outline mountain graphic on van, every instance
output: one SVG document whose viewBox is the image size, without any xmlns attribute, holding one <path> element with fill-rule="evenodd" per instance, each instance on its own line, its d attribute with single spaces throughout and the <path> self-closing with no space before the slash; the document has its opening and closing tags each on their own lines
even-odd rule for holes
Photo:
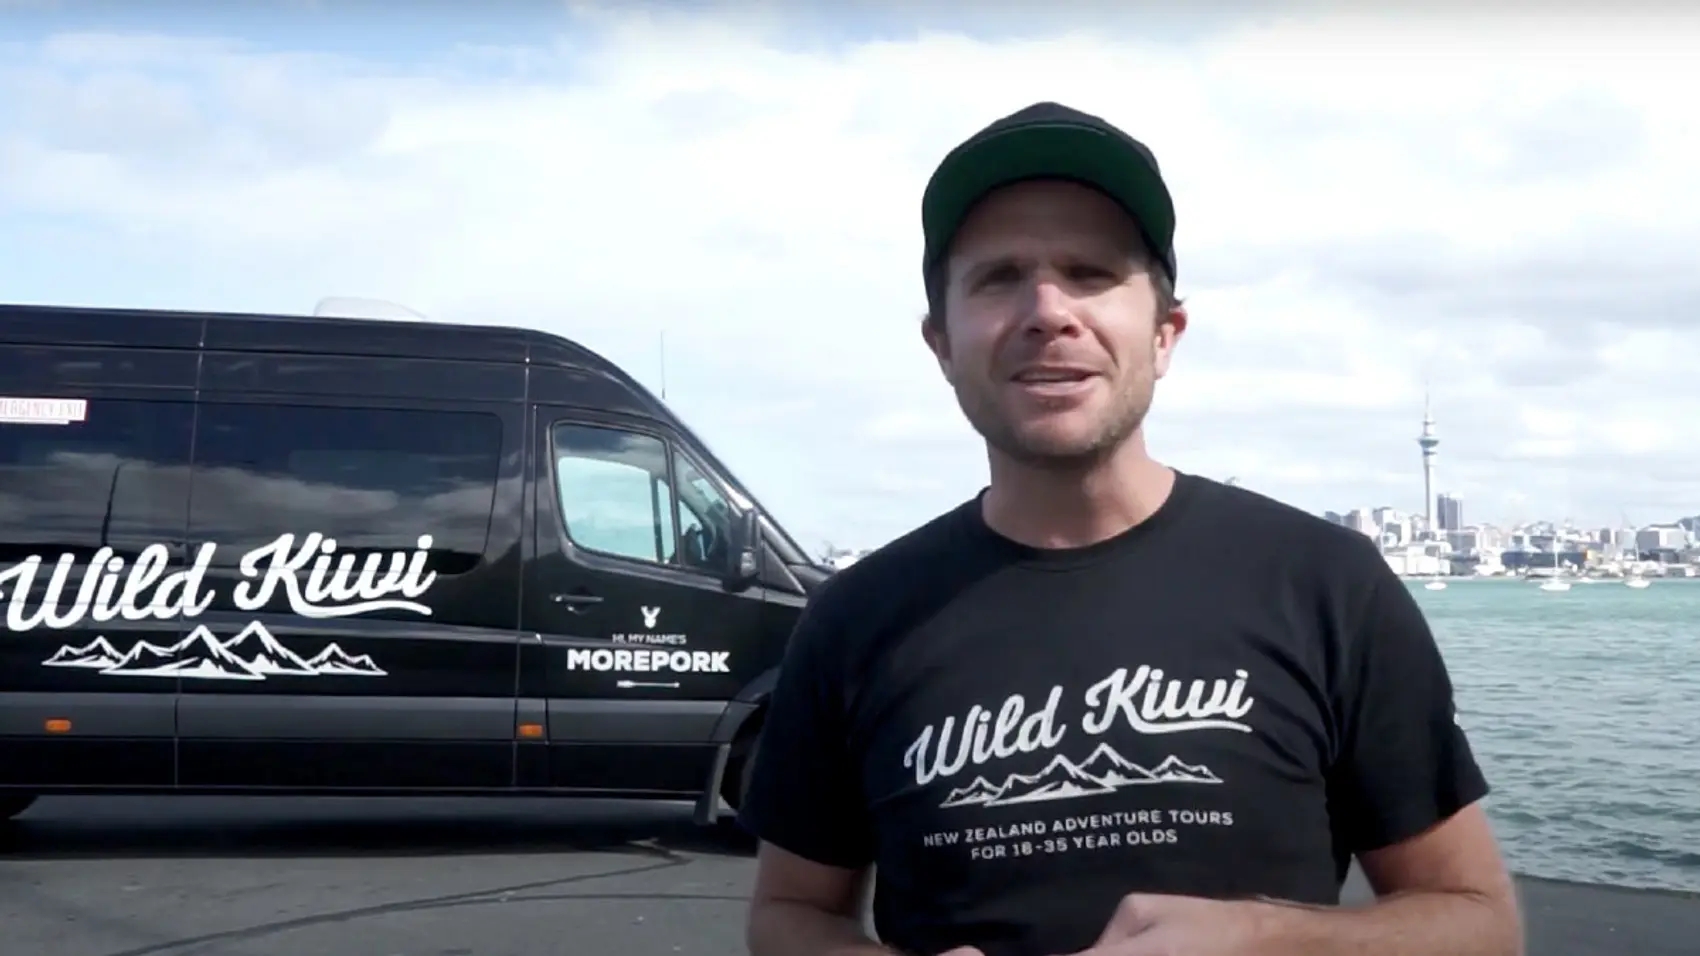
<svg viewBox="0 0 1700 956">
<path fill-rule="evenodd" d="M 1147 769 L 1125 758 L 1106 743 L 1099 745 L 1083 764 L 1076 764 L 1064 755 L 1058 754 L 1037 774 L 1010 774 L 1000 783 L 995 784 L 983 777 L 977 777 L 967 785 L 950 791 L 940 806 L 944 808 L 973 805 L 990 806 L 1053 801 L 1105 794 L 1130 786 L 1182 783 L 1217 784 L 1223 782 L 1205 766 L 1187 764 L 1172 755 L 1153 768 Z"/>
<path fill-rule="evenodd" d="M 317 672 L 313 666 L 282 644 L 260 622 L 251 622 L 238 635 L 223 643 L 223 650 L 243 662 L 248 670 L 263 675 L 267 674 L 312 676 Z"/>
<path fill-rule="evenodd" d="M 296 654 L 256 620 L 228 640 L 222 641 L 205 625 L 197 625 L 186 637 L 170 645 L 161 645 L 142 640 L 121 654 L 103 635 L 83 647 L 63 646 L 41 663 L 45 666 L 86 669 L 113 676 L 150 676 L 194 679 L 259 681 L 271 676 L 387 676 L 368 655 L 350 655 L 334 642 L 309 659 Z"/>
<path fill-rule="evenodd" d="M 70 667 L 101 670 L 112 667 L 124 656 L 114 649 L 103 635 L 83 647 L 63 646 L 48 659 L 42 662 L 45 666 Z"/>
</svg>

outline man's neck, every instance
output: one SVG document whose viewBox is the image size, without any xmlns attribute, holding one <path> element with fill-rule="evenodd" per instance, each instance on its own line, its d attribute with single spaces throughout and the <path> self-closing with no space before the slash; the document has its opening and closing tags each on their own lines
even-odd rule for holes
<svg viewBox="0 0 1700 956">
<path fill-rule="evenodd" d="M 1150 458 L 1136 434 L 1111 456 L 1089 468 L 1078 471 L 1042 469 L 1009 458 L 994 451 L 990 457 L 991 480 L 980 509 L 987 525 L 1003 536 L 1032 547 L 1060 549 L 1082 547 L 1112 538 L 1149 518 L 1167 499 L 1177 479 L 1174 470 Z"/>
</svg>

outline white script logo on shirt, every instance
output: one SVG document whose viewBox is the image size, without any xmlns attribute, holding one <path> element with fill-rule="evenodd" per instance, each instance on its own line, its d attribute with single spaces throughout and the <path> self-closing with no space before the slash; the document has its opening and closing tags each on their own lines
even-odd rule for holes
<svg viewBox="0 0 1700 956">
<path fill-rule="evenodd" d="M 1165 679 L 1163 671 L 1144 665 L 1136 669 L 1120 668 L 1088 688 L 1081 698 L 1087 710 L 1079 722 L 1080 731 L 1096 739 L 1120 725 L 1140 735 L 1166 735 L 1215 730 L 1249 733 L 1252 727 L 1241 719 L 1251 711 L 1255 700 L 1245 695 L 1249 672 L 1236 669 L 1233 679 Z M 968 769 L 1025 755 L 1060 751 L 1072 728 L 1058 718 L 1065 688 L 1052 686 L 1042 707 L 1029 713 L 1026 695 L 1012 693 L 995 710 L 976 704 L 964 716 L 926 725 L 905 752 L 904 763 L 920 786 L 953 778 Z M 1110 792 L 1125 786 L 1161 783 L 1221 783 L 1208 767 L 1186 763 L 1172 755 L 1153 768 L 1140 767 L 1102 741 L 1081 764 L 1060 752 L 1042 769 L 1032 774 L 1011 774 L 999 785 L 981 777 L 949 794 L 943 806 L 989 805 L 1071 798 Z"/>
</svg>

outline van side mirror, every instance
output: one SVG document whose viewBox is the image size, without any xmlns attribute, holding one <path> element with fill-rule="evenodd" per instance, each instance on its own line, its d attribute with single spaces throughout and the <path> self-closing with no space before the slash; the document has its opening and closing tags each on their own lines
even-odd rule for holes
<svg viewBox="0 0 1700 956">
<path fill-rule="evenodd" d="M 759 572 L 758 550 L 760 542 L 760 535 L 757 512 L 750 510 L 738 513 L 733 522 L 731 538 L 727 551 L 729 564 L 725 571 L 728 583 L 738 587 L 753 580 Z"/>
</svg>

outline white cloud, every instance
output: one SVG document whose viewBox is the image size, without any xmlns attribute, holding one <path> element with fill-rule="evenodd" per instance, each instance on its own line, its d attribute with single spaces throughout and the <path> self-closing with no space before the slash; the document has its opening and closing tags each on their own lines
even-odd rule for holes
<svg viewBox="0 0 1700 956">
<path fill-rule="evenodd" d="M 983 454 L 919 340 L 918 195 L 933 161 L 979 125 L 1037 99 L 1056 99 L 1109 116 L 1152 144 L 1172 179 L 1180 211 L 1181 283 L 1195 322 L 1153 411 L 1153 444 L 1168 459 L 1313 508 L 1420 503 L 1415 437 L 1426 379 L 1441 426 L 1440 484 L 1464 496 L 1471 518 L 1541 512 L 1614 524 L 1625 510 L 1643 521 L 1700 511 L 1700 458 L 1683 425 L 1700 409 L 1693 250 L 1700 246 L 1700 130 L 1684 91 L 1700 88 L 1700 16 L 1664 14 L 1293 18 L 1154 40 L 1149 22 L 1127 17 L 1123 33 L 1078 28 L 1012 41 L 939 34 L 820 47 L 765 21 L 588 13 L 576 34 L 526 49 L 451 48 L 426 66 L 196 38 L 64 35 L 1 60 L 0 213 L 68 235 L 51 248 L 1 247 L 0 279 L 35 301 L 301 311 L 331 293 L 387 297 L 442 319 L 535 325 L 581 339 L 657 385 L 661 332 L 666 331 L 668 398 L 808 542 L 877 543 L 972 493 L 984 474 Z M 92 244 L 114 257 L 95 274 L 41 261 Z"/>
</svg>

